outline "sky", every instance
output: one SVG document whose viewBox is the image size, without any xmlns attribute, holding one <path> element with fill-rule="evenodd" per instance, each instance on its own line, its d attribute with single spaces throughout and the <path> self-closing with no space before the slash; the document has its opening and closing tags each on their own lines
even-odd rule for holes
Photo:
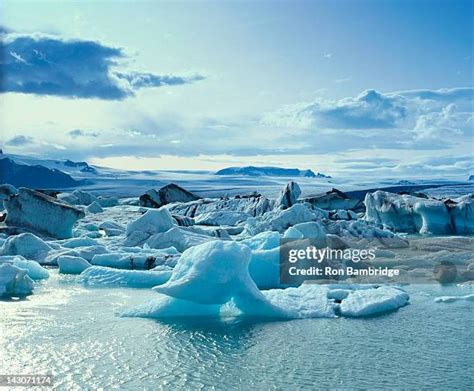
<svg viewBox="0 0 474 391">
<path fill-rule="evenodd" d="M 336 176 L 371 175 L 378 177 L 464 178 L 473 173 L 473 1 L 450 0 L 223 1 L 162 2 L 100 1 L 25 2 L 4 0 L 0 6 L 0 33 L 2 40 L 0 63 L 0 141 L 4 152 L 51 158 L 68 158 L 116 168 L 137 169 L 197 169 L 216 170 L 227 166 L 260 165 L 306 168 Z"/>
</svg>

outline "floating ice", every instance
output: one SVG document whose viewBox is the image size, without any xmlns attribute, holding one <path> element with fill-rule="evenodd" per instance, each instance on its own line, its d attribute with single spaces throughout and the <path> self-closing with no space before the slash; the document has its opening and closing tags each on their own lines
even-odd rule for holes
<svg viewBox="0 0 474 391">
<path fill-rule="evenodd" d="M 366 220 L 381 224 L 397 232 L 439 234 L 467 234 L 474 233 L 474 196 L 471 194 L 452 201 L 449 200 L 445 202 L 433 199 L 428 199 L 406 195 L 400 195 L 377 190 L 375 193 L 367 193 L 364 201 L 367 209 L 366 214 Z"/>
<path fill-rule="evenodd" d="M 91 204 L 86 207 L 86 211 L 94 214 L 103 212 L 103 208 L 102 207 L 97 201 L 93 201 Z"/>
<path fill-rule="evenodd" d="M 7 298 L 11 298 L 15 297 L 20 298 L 33 294 L 33 281 L 27 274 L 27 270 L 19 268 L 8 263 L 3 263 L 5 264 L 0 265 L 0 297 Z"/>
<path fill-rule="evenodd" d="M 27 227 L 39 232 L 60 239 L 68 238 L 72 236 L 72 228 L 77 220 L 85 216 L 84 212 L 37 191 L 25 188 L 19 188 L 19 195 L 15 195 L 3 201 L 7 212 L 6 225 Z"/>
<path fill-rule="evenodd" d="M 277 289 L 260 292 L 250 276 L 248 269 L 251 257 L 251 251 L 247 246 L 234 242 L 215 241 L 196 246 L 184 252 L 173 271 L 171 277 L 165 284 L 153 288 L 161 294 L 155 300 L 127 312 L 123 315 L 162 318 L 181 316 L 220 316 L 227 309 L 234 309 L 229 314 L 280 319 L 320 317 L 333 317 L 339 313 L 346 316 L 364 316 L 394 310 L 408 303 L 408 295 L 401 290 L 389 287 L 376 288 L 362 287 L 351 286 L 343 293 L 340 287 L 335 287 L 304 284 L 297 288 Z"/>
<path fill-rule="evenodd" d="M 296 182 L 290 181 L 284 188 L 280 193 L 275 202 L 275 206 L 282 209 L 286 209 L 292 206 L 296 203 L 298 198 L 301 194 L 301 190 L 299 186 Z"/>
<path fill-rule="evenodd" d="M 83 258 L 74 256 L 63 255 L 57 258 L 57 263 L 59 267 L 59 272 L 65 274 L 79 274 L 83 272 L 87 268 L 91 267 L 91 264 Z"/>
<path fill-rule="evenodd" d="M 96 255 L 92 258 L 91 265 L 110 267 L 120 269 L 135 269 L 148 270 L 152 268 L 156 265 L 157 257 L 154 256 L 148 253 L 110 253 L 106 254 L 100 254 Z"/>
<path fill-rule="evenodd" d="M 139 202 L 141 206 L 156 208 L 160 208 L 160 207 L 170 203 L 181 202 L 186 202 L 193 201 L 199 199 L 199 197 L 186 190 L 179 186 L 175 184 L 171 183 L 162 187 L 157 192 L 154 188 L 149 190 L 144 194 L 139 197 Z"/>
<path fill-rule="evenodd" d="M 189 248 L 209 241 L 216 240 L 216 238 L 196 233 L 191 232 L 179 227 L 174 227 L 165 232 L 156 234 L 150 237 L 145 243 L 151 248 L 161 249 L 169 247 L 175 247 L 178 251 L 182 252 Z"/>
<path fill-rule="evenodd" d="M 314 209 L 307 203 L 298 203 L 285 210 L 276 209 L 261 216 L 248 220 L 245 226 L 247 234 L 252 235 L 265 231 L 274 231 L 283 232 L 288 228 L 297 224 L 306 222 L 319 220 L 325 217 L 327 217 L 328 213 L 322 210 Z"/>
<path fill-rule="evenodd" d="M 36 236 L 30 233 L 25 233 L 8 237 L 4 244 L 0 249 L 0 255 L 20 255 L 27 259 L 32 259 L 38 261 L 42 261 L 52 249 L 52 247 Z"/>
<path fill-rule="evenodd" d="M 117 285 L 136 288 L 150 288 L 164 283 L 171 277 L 171 270 L 151 271 L 123 270 L 118 270 L 106 267 L 96 266 L 92 266 L 83 271 L 80 276 L 80 280 L 85 284 L 104 285 Z"/>
<path fill-rule="evenodd" d="M 344 316 L 358 317 L 371 315 L 391 311 L 408 304 L 409 296 L 406 292 L 400 289 L 392 287 L 379 287 L 379 288 L 356 290 L 351 291 L 345 299 L 343 299 L 339 307 L 340 314 Z"/>
<path fill-rule="evenodd" d="M 467 294 L 469 295 L 457 296 L 444 296 L 437 297 L 433 300 L 438 303 L 449 303 L 457 301 L 474 301 L 474 294 Z"/>
<path fill-rule="evenodd" d="M 37 262 L 32 260 L 27 260 L 21 256 L 0 256 L 0 264 L 8 263 L 27 271 L 27 275 L 33 280 L 38 280 L 45 279 L 49 277 L 49 272 L 44 268 Z"/>
<path fill-rule="evenodd" d="M 195 224 L 216 226 L 225 225 L 233 226 L 248 219 L 250 215 L 244 212 L 232 211 L 223 210 L 208 212 L 202 214 L 195 218 Z"/>
<path fill-rule="evenodd" d="M 164 208 L 159 209 L 151 209 L 149 210 L 137 219 L 128 224 L 126 230 L 127 239 L 126 243 L 130 246 L 136 245 L 142 243 L 152 235 L 158 233 L 167 231 L 171 228 L 176 226 L 176 225 L 169 211 Z"/>
</svg>

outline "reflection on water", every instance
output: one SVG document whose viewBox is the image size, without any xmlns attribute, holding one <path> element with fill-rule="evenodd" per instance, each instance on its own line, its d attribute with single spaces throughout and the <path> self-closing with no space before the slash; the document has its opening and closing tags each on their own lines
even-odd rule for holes
<svg viewBox="0 0 474 391">
<path fill-rule="evenodd" d="M 156 295 L 152 291 L 117 288 L 87 288 L 74 283 L 74 278 L 65 278 L 53 273 L 52 279 L 41 284 L 34 296 L 20 302 L 0 302 L 0 373 L 55 373 L 56 387 L 61 389 L 94 388 L 146 389 L 167 388 L 173 389 L 208 388 L 214 384 L 219 389 L 323 388 L 342 388 L 415 389 L 432 384 L 439 388 L 473 388 L 472 368 L 474 361 L 472 302 L 458 302 L 447 305 L 433 303 L 433 295 L 466 294 L 466 288 L 427 287 L 420 290 L 412 289 L 412 304 L 397 312 L 366 319 L 318 319 L 278 322 L 264 322 L 235 319 L 216 320 L 208 319 L 167 322 L 116 316 L 120 311 L 151 299 Z"/>
</svg>

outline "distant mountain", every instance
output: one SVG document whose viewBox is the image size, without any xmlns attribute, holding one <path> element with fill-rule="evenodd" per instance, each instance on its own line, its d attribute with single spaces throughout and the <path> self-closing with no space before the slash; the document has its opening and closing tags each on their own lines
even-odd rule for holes
<svg viewBox="0 0 474 391">
<path fill-rule="evenodd" d="M 79 185 L 81 181 L 76 181 L 69 175 L 56 169 L 52 169 L 39 165 L 31 165 L 19 164 L 9 158 L 0 158 L 0 183 L 8 183 L 16 187 L 42 188 L 46 189 L 51 188 L 56 188 L 71 187 Z"/>
<path fill-rule="evenodd" d="M 232 175 L 255 176 L 274 176 L 291 177 L 332 178 L 320 173 L 315 174 L 311 169 L 304 170 L 294 169 L 275 167 L 263 167 L 247 166 L 245 167 L 231 167 L 225 168 L 216 172 L 216 175 Z"/>
</svg>

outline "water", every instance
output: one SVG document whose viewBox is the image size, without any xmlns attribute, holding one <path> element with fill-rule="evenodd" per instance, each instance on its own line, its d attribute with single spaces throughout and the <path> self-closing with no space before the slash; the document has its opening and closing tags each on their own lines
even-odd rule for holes
<svg viewBox="0 0 474 391">
<path fill-rule="evenodd" d="M 210 320 L 174 323 L 135 318 L 123 318 L 116 315 L 122 310 L 153 298 L 156 294 L 149 290 L 114 288 L 90 288 L 74 283 L 74 277 L 60 276 L 54 272 L 49 280 L 38 284 L 35 295 L 24 301 L 0 302 L 0 374 L 54 373 L 57 389 L 173 389 L 328 389 L 474 389 L 473 302 L 460 301 L 448 304 L 433 303 L 433 297 L 441 295 L 459 295 L 473 292 L 470 288 L 427 286 L 410 288 L 411 304 L 393 313 L 365 319 L 315 319 L 280 322 L 252 322 L 240 320 L 214 321 Z"/>
</svg>

